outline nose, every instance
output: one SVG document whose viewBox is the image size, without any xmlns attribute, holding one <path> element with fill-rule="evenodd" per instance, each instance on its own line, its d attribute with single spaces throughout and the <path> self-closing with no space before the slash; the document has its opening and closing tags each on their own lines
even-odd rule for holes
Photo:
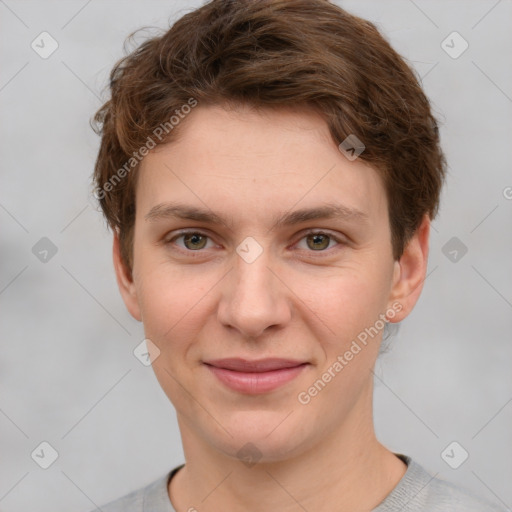
<svg viewBox="0 0 512 512">
<path fill-rule="evenodd" d="M 262 335 L 266 330 L 282 328 L 291 320 L 291 310 L 289 298 L 290 291 L 279 277 L 279 272 L 271 268 L 271 264 L 265 250 L 256 260 L 250 264 L 236 254 L 233 270 L 226 277 L 218 310 L 218 319 L 224 325 L 235 329 L 245 338 L 255 339 Z"/>
</svg>

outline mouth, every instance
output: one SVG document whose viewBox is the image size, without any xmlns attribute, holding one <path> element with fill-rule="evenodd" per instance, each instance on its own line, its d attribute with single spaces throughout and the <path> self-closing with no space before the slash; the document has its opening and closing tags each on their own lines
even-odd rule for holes
<svg viewBox="0 0 512 512">
<path fill-rule="evenodd" d="M 251 361 L 238 358 L 232 358 L 230 359 L 222 359 L 203 362 L 209 371 L 213 373 L 217 379 L 230 389 L 239 392 L 252 395 L 270 392 L 282 386 L 295 378 L 309 366 L 307 362 L 285 359 L 273 359 L 255 360 Z"/>
</svg>

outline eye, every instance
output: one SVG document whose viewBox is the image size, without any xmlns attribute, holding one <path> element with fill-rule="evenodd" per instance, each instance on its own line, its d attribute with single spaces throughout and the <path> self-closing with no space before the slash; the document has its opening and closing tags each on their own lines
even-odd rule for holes
<svg viewBox="0 0 512 512">
<path fill-rule="evenodd" d="M 177 235 L 170 239 L 165 242 L 168 244 L 170 244 L 183 237 L 183 243 L 184 247 L 179 245 L 178 246 L 187 251 L 191 252 L 198 251 L 205 248 L 207 244 L 207 240 L 210 238 L 206 234 L 196 231 L 182 231 Z"/>
<path fill-rule="evenodd" d="M 168 245 L 176 244 L 181 251 L 189 253 L 196 252 L 201 252 L 201 250 L 211 248 L 207 246 L 210 237 L 204 233 L 199 231 L 183 231 L 164 242 Z M 333 241 L 337 245 L 343 245 L 343 241 L 331 234 L 320 231 L 311 231 L 304 234 L 297 245 L 298 248 L 310 252 L 327 252 L 327 249 L 332 248 Z M 176 241 L 183 238 L 183 245 L 177 244 Z M 300 245 L 304 240 L 306 244 L 306 247 Z"/>
<path fill-rule="evenodd" d="M 338 245 L 342 243 L 339 239 L 328 233 L 320 231 L 313 231 L 306 233 L 300 241 L 301 243 L 304 239 L 306 242 L 306 249 L 309 249 L 314 252 L 325 252 L 333 241 Z"/>
</svg>

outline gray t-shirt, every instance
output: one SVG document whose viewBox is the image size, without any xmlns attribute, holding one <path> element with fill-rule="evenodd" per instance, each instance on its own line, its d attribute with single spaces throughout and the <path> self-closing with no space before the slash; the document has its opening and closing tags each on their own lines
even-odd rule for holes
<svg viewBox="0 0 512 512">
<path fill-rule="evenodd" d="M 408 468 L 402 478 L 388 496 L 375 508 L 372 512 L 505 512 L 504 508 L 499 507 L 478 497 L 467 490 L 456 485 L 432 476 L 420 465 L 407 456 L 400 454 L 395 454 L 407 464 Z M 185 465 L 181 465 L 150 484 L 102 507 L 102 512 L 176 512 L 170 501 L 168 494 L 168 483 L 175 473 Z"/>
</svg>

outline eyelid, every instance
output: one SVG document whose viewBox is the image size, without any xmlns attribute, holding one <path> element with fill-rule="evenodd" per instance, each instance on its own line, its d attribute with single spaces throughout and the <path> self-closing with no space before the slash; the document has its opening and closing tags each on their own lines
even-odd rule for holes
<svg viewBox="0 0 512 512">
<path fill-rule="evenodd" d="M 315 251 L 311 250 L 307 252 L 315 253 L 321 256 L 322 254 L 326 255 L 329 254 L 330 256 L 332 250 L 335 250 L 337 246 L 344 245 L 348 245 L 348 239 L 342 235 L 335 234 L 327 230 L 314 228 L 310 228 L 297 234 L 298 240 L 292 245 L 296 245 L 306 237 L 310 235 L 324 235 L 328 236 L 332 240 L 334 240 L 337 244 L 336 246 L 322 251 Z"/>
<path fill-rule="evenodd" d="M 308 235 L 313 234 L 326 235 L 337 241 L 341 243 L 341 242 L 346 241 L 346 237 L 344 235 L 332 232 L 330 230 L 318 228 L 309 228 L 299 233 L 300 239 Z"/>
<path fill-rule="evenodd" d="M 169 244 L 178 238 L 186 235 L 197 234 L 207 238 L 213 242 L 213 237 L 207 230 L 199 229 L 185 229 L 187 228 L 173 232 L 172 236 L 166 235 L 163 239 L 164 244 Z M 187 252 L 194 252 L 194 251 L 189 251 Z M 201 251 L 195 251 L 196 253 Z"/>
</svg>

